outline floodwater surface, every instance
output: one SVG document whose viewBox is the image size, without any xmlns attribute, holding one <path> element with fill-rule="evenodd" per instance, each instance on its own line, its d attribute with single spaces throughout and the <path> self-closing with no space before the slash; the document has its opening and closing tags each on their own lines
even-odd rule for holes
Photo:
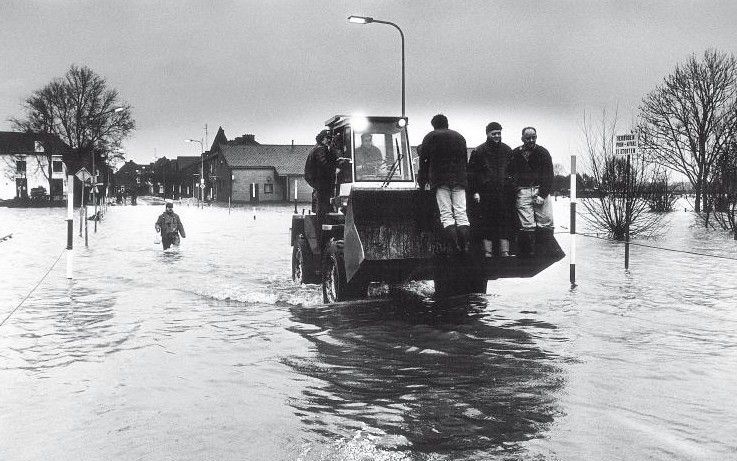
<svg viewBox="0 0 737 461">
<path fill-rule="evenodd" d="M 161 206 L 110 207 L 96 233 L 89 222 L 89 247 L 85 249 L 76 220 L 74 280 L 65 279 L 65 209 L 0 209 L 0 236 L 13 232 L 13 238 L 0 243 L 0 323 L 0 378 L 0 460 L 207 460 L 446 460 L 737 459 L 737 271 L 735 261 L 633 246 L 630 271 L 624 271 L 622 244 L 578 237 L 578 287 L 570 289 L 567 258 L 532 279 L 490 281 L 486 294 L 433 301 L 431 282 L 418 282 L 364 301 L 324 306 L 318 285 L 295 286 L 290 278 L 290 207 L 222 209 L 176 206 L 188 233 L 177 252 L 163 253 L 152 228 Z M 737 243 L 721 232 L 701 230 L 689 213 L 675 212 L 665 235 L 646 244 L 737 258 Z M 557 224 L 567 225 L 567 201 L 556 202 Z M 568 252 L 569 235 L 558 234 L 562 248 Z"/>
</svg>

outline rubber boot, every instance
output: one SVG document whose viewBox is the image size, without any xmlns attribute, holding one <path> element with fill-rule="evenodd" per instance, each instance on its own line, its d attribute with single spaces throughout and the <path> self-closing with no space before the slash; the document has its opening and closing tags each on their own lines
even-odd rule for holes
<svg viewBox="0 0 737 461">
<path fill-rule="evenodd" d="M 489 258 L 493 257 L 493 243 L 491 240 L 483 239 L 484 257 Z M 507 243 L 507 253 L 508 251 L 508 241 Z"/>
<path fill-rule="evenodd" d="M 510 247 L 510 243 L 508 239 L 501 239 L 499 240 L 500 252 L 500 256 L 503 257 L 508 257 L 509 255 Z"/>
<path fill-rule="evenodd" d="M 470 226 L 466 225 L 457 226 L 458 240 L 460 252 L 465 256 L 470 255 L 471 249 L 471 237 Z"/>
<path fill-rule="evenodd" d="M 452 256 L 457 254 L 460 252 L 459 241 L 459 237 L 456 225 L 455 224 L 447 226 L 443 229 L 443 233 L 445 237 L 448 248 L 448 256 Z"/>
</svg>

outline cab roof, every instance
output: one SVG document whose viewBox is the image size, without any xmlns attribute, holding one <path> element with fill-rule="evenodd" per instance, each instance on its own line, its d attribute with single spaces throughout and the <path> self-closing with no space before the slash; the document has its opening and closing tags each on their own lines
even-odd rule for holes
<svg viewBox="0 0 737 461">
<path fill-rule="evenodd" d="M 407 117 L 395 116 L 382 116 L 344 115 L 336 115 L 325 121 L 325 125 L 331 128 L 335 128 L 349 124 L 352 117 L 361 117 L 366 119 L 370 122 L 395 122 L 403 118 L 404 118 L 406 121 Z"/>
</svg>

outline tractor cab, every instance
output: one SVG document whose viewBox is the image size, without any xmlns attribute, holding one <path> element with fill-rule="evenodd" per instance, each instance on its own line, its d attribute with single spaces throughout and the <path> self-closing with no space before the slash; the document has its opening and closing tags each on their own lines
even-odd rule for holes
<svg viewBox="0 0 737 461">
<path fill-rule="evenodd" d="M 325 122 L 333 137 L 333 147 L 339 151 L 339 156 L 351 160 L 338 171 L 336 185 L 336 197 L 346 199 L 353 188 L 415 188 L 416 181 L 414 168 L 417 164 L 409 145 L 407 133 L 407 119 L 403 117 L 372 117 L 336 115 Z"/>
</svg>

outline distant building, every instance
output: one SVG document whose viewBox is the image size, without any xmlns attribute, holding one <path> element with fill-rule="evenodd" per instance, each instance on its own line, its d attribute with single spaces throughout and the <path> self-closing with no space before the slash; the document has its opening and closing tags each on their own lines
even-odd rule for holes
<svg viewBox="0 0 737 461">
<path fill-rule="evenodd" d="M 264 145 L 257 142 L 254 135 L 247 134 L 228 141 L 221 126 L 209 151 L 204 154 L 203 165 L 197 165 L 205 170 L 205 199 L 226 202 L 230 199 L 233 203 L 258 202 L 290 202 L 295 199 L 300 202 L 310 202 L 312 190 L 304 179 L 304 163 L 312 145 Z M 199 172 L 192 167 L 191 174 L 199 179 Z"/>
<path fill-rule="evenodd" d="M 61 139 L 54 135 L 1 131 L 0 136 L 0 199 L 25 199 L 30 198 L 49 199 L 53 201 L 65 201 L 66 191 L 65 179 L 67 172 L 63 159 L 70 149 Z"/>
</svg>

